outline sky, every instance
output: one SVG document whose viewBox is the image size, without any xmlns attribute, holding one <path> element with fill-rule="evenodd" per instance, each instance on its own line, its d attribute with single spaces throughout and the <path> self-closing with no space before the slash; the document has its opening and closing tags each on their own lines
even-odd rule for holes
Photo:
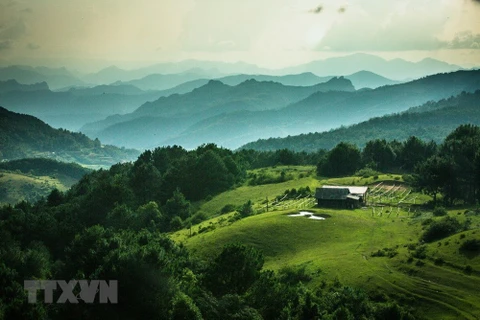
<svg viewBox="0 0 480 320">
<path fill-rule="evenodd" d="M 83 71 L 90 71 L 111 65 L 127 68 L 140 67 L 155 63 L 191 59 L 233 62 L 242 61 L 268 68 L 280 68 L 335 56 L 343 56 L 358 52 L 374 54 L 387 59 L 401 58 L 415 62 L 428 57 L 468 67 L 480 66 L 480 0 L 233 0 L 0 0 L 0 65 L 21 64 L 71 67 Z"/>
</svg>

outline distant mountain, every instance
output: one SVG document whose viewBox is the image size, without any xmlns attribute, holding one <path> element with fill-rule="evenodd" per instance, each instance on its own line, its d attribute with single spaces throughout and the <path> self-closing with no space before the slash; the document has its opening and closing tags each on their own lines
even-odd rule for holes
<svg viewBox="0 0 480 320">
<path fill-rule="evenodd" d="M 212 142 L 230 148 L 235 148 L 239 147 L 248 141 L 254 141 L 260 138 L 281 137 L 311 132 L 321 132 L 345 125 L 350 125 L 376 117 L 391 113 L 404 111 L 411 107 L 417 106 L 433 100 L 444 99 L 462 92 L 473 92 L 480 88 L 480 71 L 460 71 L 448 74 L 440 74 L 403 84 L 380 87 L 376 89 L 353 92 L 317 92 L 303 100 L 290 105 L 279 110 L 259 111 L 239 111 L 235 113 L 223 114 L 204 119 L 191 126 L 175 138 L 161 142 L 165 144 L 178 144 L 191 149 L 201 143 Z"/>
<path fill-rule="evenodd" d="M 328 81 L 334 76 L 320 77 L 308 72 L 307 73 L 287 75 L 283 76 L 259 75 L 254 75 L 242 74 L 223 77 L 214 79 L 231 86 L 239 85 L 242 82 L 253 79 L 257 81 L 271 81 L 280 83 L 284 85 L 297 86 L 309 86 Z M 371 88 L 373 89 L 381 86 L 401 83 L 402 82 L 392 80 L 367 71 L 361 71 L 354 74 L 345 76 L 344 77 L 352 82 L 355 88 L 359 89 L 364 88 Z M 163 90 L 159 92 L 160 96 L 168 96 L 174 94 L 182 94 L 190 92 L 208 83 L 212 79 L 198 79 L 183 83 L 170 89 Z"/>
<path fill-rule="evenodd" d="M 136 150 L 128 150 L 115 147 L 102 145 L 98 140 L 93 141 L 86 136 L 80 133 L 75 133 L 61 129 L 54 129 L 40 120 L 32 116 L 15 113 L 4 108 L 0 107 L 0 160 L 12 160 L 16 159 L 38 157 L 49 158 L 65 162 L 75 162 L 86 165 L 103 165 L 108 166 L 119 162 L 134 160 L 140 153 Z"/>
<path fill-rule="evenodd" d="M 288 74 L 296 73 L 311 72 L 319 76 L 340 75 L 347 75 L 366 70 L 388 78 L 398 80 L 415 79 L 429 75 L 445 72 L 460 71 L 461 67 L 433 59 L 427 59 L 417 62 L 412 62 L 400 59 L 386 60 L 377 56 L 358 53 L 356 54 L 340 57 L 336 57 L 315 61 L 297 66 L 277 70 L 277 73 Z"/>
<path fill-rule="evenodd" d="M 169 96 L 173 94 L 183 94 L 188 93 L 192 91 L 197 88 L 201 87 L 207 84 L 211 79 L 198 79 L 196 80 L 188 81 L 186 82 L 169 89 L 159 91 L 160 96 L 164 96 L 165 97 Z"/>
<path fill-rule="evenodd" d="M 133 80 L 123 83 L 135 86 L 143 90 L 163 90 L 170 89 L 174 87 L 185 83 L 191 81 L 200 79 L 204 77 L 205 75 L 201 73 L 196 73 L 186 72 L 188 73 L 172 74 L 151 74 L 140 79 Z"/>
<path fill-rule="evenodd" d="M 480 89 L 474 93 L 463 93 L 458 96 L 436 102 L 429 102 L 419 107 L 412 108 L 403 113 L 374 118 L 364 122 L 347 127 L 343 127 L 326 132 L 304 134 L 282 138 L 275 138 L 263 139 L 243 145 L 241 149 L 251 149 L 263 151 L 271 150 L 286 149 L 311 152 L 320 149 L 331 149 L 341 141 L 353 143 L 363 148 L 367 141 L 375 139 L 397 140 L 401 141 L 407 139 L 411 136 L 416 136 L 424 140 L 432 140 L 439 143 L 453 130 L 461 124 L 471 124 L 480 125 Z"/>
<path fill-rule="evenodd" d="M 33 115 L 55 127 L 60 127 L 72 130 L 77 130 L 86 123 L 99 120 L 113 114 L 126 113 L 131 112 L 147 101 L 151 101 L 157 99 L 160 95 L 155 92 L 145 92 L 135 87 L 129 85 L 107 86 L 99 86 L 92 88 L 73 88 L 64 92 L 54 92 L 48 89 L 47 83 L 43 83 L 32 85 L 22 85 L 12 81 L 0 82 L 0 103 L 4 106 L 13 111 Z"/>
<path fill-rule="evenodd" d="M 0 81 L 15 80 L 22 84 L 34 84 L 44 82 L 46 82 L 51 89 L 57 89 L 69 86 L 81 86 L 86 85 L 86 83 L 74 76 L 66 68 L 58 68 L 56 69 L 44 67 L 14 66 L 10 66 L 8 67 L 0 68 Z"/>
<path fill-rule="evenodd" d="M 78 96 L 94 96 L 106 94 L 132 95 L 142 95 L 146 94 L 146 91 L 142 90 L 135 86 L 127 84 L 117 84 L 113 85 L 100 85 L 92 87 L 80 88 L 71 88 L 67 91 Z"/>
<path fill-rule="evenodd" d="M 353 74 L 345 76 L 345 78 L 349 79 L 357 90 L 364 88 L 369 88 L 374 89 L 380 86 L 398 84 L 402 82 L 398 81 L 395 81 L 381 76 L 372 72 L 368 71 L 360 71 Z"/>
<path fill-rule="evenodd" d="M 351 91 L 355 90 L 349 80 L 342 78 L 334 78 L 327 82 L 308 87 L 285 86 L 274 82 L 259 82 L 255 80 L 248 80 L 236 86 L 228 86 L 217 80 L 211 80 L 205 85 L 186 94 L 180 95 L 176 94 L 146 103 L 130 114 L 110 117 L 102 121 L 86 125 L 80 130 L 92 137 L 98 137 L 109 143 L 126 146 L 150 147 L 161 141 L 174 137 L 193 124 L 207 118 L 222 114 L 226 114 L 242 110 L 257 111 L 279 109 L 297 101 L 301 100 L 315 92 L 335 90 Z M 144 131 L 144 137 L 139 132 L 140 128 Z M 156 118 L 155 120 L 147 118 Z"/>
<path fill-rule="evenodd" d="M 233 87 L 214 81 L 183 95 L 171 95 L 143 105 L 132 113 L 121 116 L 110 117 L 102 121 L 87 125 L 81 130 L 90 136 L 100 138 L 108 143 L 139 148 L 149 148 L 160 145 L 170 145 L 177 144 L 189 149 L 194 148 L 203 143 L 213 142 L 228 148 L 237 148 L 246 143 L 260 138 L 283 137 L 305 133 L 325 131 L 344 125 L 350 125 L 386 114 L 405 111 L 409 108 L 421 105 L 429 101 L 437 101 L 464 92 L 473 92 L 480 88 L 480 71 L 458 71 L 453 73 L 435 75 L 406 83 L 381 87 L 374 89 L 354 91 L 350 81 L 344 78 L 336 78 L 326 83 L 311 87 L 291 87 L 272 82 L 260 82 L 250 80 Z M 333 89 L 335 83 L 339 84 L 343 83 L 346 91 L 321 90 L 318 86 L 328 86 Z"/>
<path fill-rule="evenodd" d="M 271 81 L 280 83 L 284 85 L 291 86 L 312 86 L 321 83 L 326 82 L 333 78 L 333 76 L 319 77 L 310 72 L 306 72 L 306 73 L 286 75 L 282 76 L 260 75 L 253 75 L 245 74 L 233 75 L 220 78 L 216 79 L 227 85 L 235 86 L 245 81 L 253 79 L 257 81 Z"/>
<path fill-rule="evenodd" d="M 86 82 L 98 84 L 109 84 L 117 81 L 128 82 L 134 80 L 143 78 L 153 74 L 171 75 L 175 74 L 188 73 L 198 74 L 200 78 L 206 78 L 211 79 L 221 77 L 225 75 L 232 74 L 246 73 L 251 74 L 262 74 L 260 73 L 271 74 L 271 70 L 260 68 L 254 65 L 241 62 L 231 63 L 211 61 L 188 60 L 177 62 L 160 63 L 140 68 L 130 70 L 126 70 L 113 66 L 101 70 L 97 72 L 86 75 L 82 78 Z"/>
<path fill-rule="evenodd" d="M 0 93 L 7 93 L 12 91 L 16 91 L 29 92 L 34 91 L 49 90 L 48 84 L 46 82 L 42 82 L 33 84 L 21 84 L 15 80 L 11 79 L 10 80 L 4 81 L 0 81 Z"/>
</svg>

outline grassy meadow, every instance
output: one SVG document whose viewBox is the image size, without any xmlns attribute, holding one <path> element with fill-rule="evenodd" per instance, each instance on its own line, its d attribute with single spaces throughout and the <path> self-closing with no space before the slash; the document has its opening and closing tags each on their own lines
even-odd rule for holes
<svg viewBox="0 0 480 320">
<path fill-rule="evenodd" d="M 313 279 L 306 284 L 313 287 L 336 281 L 346 285 L 362 288 L 377 297 L 386 295 L 417 308 L 418 315 L 438 319 L 478 319 L 480 315 L 480 258 L 478 251 L 466 252 L 461 250 L 462 243 L 470 239 L 480 239 L 480 215 L 467 208 L 448 210 L 448 216 L 454 217 L 462 224 L 469 220 L 469 229 L 430 243 L 421 243 L 420 237 L 431 222 L 443 218 L 433 216 L 431 211 L 421 209 L 418 204 L 430 199 L 424 195 L 409 194 L 415 199 L 415 204 L 403 203 L 399 208 L 394 203 L 405 196 L 407 191 L 393 188 L 391 183 L 384 191 L 385 199 L 390 199 L 391 204 L 354 210 L 341 210 L 317 208 L 292 208 L 285 210 L 281 207 L 236 221 L 234 212 L 223 215 L 218 214 L 226 204 L 240 205 L 251 199 L 255 208 L 267 198 L 272 199 L 288 189 L 308 186 L 313 190 L 323 184 L 337 184 L 376 185 L 380 182 L 400 182 L 401 177 L 393 175 L 382 175 L 377 178 L 350 177 L 337 179 L 318 179 L 313 175 L 299 174 L 290 180 L 279 183 L 251 186 L 247 184 L 221 194 L 200 205 L 201 210 L 210 214 L 213 218 L 198 225 L 193 226 L 191 230 L 182 230 L 172 234 L 173 239 L 184 244 L 196 255 L 208 260 L 220 252 L 223 246 L 230 243 L 241 243 L 254 246 L 264 253 L 266 260 L 264 268 L 277 271 L 283 268 L 303 268 Z M 288 214 L 297 213 L 304 210 L 323 216 L 326 220 L 314 220 L 303 217 L 289 217 Z M 400 196 L 396 198 L 392 193 L 396 190 Z"/>
<path fill-rule="evenodd" d="M 52 190 L 56 188 L 61 191 L 66 191 L 75 181 L 71 178 L 67 177 L 63 177 L 37 176 L 14 172 L 0 171 L 0 204 L 14 204 L 26 199 L 31 202 L 38 200 L 41 197 L 47 196 Z"/>
</svg>

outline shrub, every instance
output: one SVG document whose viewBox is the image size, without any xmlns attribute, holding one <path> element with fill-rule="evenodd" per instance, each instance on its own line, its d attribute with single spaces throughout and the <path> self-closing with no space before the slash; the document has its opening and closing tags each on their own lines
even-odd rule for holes
<svg viewBox="0 0 480 320">
<path fill-rule="evenodd" d="M 430 218 L 426 218 L 428 219 L 423 220 L 421 224 L 423 225 L 421 226 L 425 226 L 430 224 L 433 223 L 434 220 Z"/>
<path fill-rule="evenodd" d="M 433 215 L 436 216 L 443 216 L 447 215 L 447 210 L 443 207 L 439 206 L 441 207 L 436 207 L 433 211 Z"/>
<path fill-rule="evenodd" d="M 416 266 L 421 267 L 425 265 L 425 262 L 421 261 L 422 260 L 417 260 L 417 262 L 415 264 Z"/>
<path fill-rule="evenodd" d="M 464 268 L 465 273 L 470 274 L 473 272 L 473 268 L 469 265 L 465 266 L 465 270 Z"/>
<path fill-rule="evenodd" d="M 480 240 L 478 239 L 471 239 L 464 241 L 460 247 L 460 250 L 465 251 L 469 251 L 473 252 L 480 251 Z"/>
<path fill-rule="evenodd" d="M 438 221 L 431 223 L 422 236 L 422 240 L 426 242 L 430 242 L 444 238 L 449 236 L 459 231 L 462 227 L 459 221 L 455 218 L 450 217 L 446 217 Z"/>
<path fill-rule="evenodd" d="M 426 251 L 427 247 L 424 245 L 417 247 L 415 251 L 412 254 L 412 256 L 418 259 L 425 259 L 426 257 Z"/>
<path fill-rule="evenodd" d="M 355 176 L 366 178 L 376 175 L 378 176 L 379 172 L 371 168 L 367 167 L 357 171 L 355 174 Z"/>
<path fill-rule="evenodd" d="M 221 214 L 223 214 L 235 211 L 236 208 L 235 205 L 231 204 L 228 204 L 224 206 L 221 210 Z"/>
</svg>

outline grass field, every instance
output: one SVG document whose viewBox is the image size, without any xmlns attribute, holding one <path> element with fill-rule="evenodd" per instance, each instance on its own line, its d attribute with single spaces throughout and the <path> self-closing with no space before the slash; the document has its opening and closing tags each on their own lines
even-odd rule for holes
<svg viewBox="0 0 480 320">
<path fill-rule="evenodd" d="M 36 176 L 19 173 L 0 171 L 0 204 L 14 204 L 23 200 L 27 200 L 32 202 L 37 200 L 41 197 L 47 196 L 52 190 L 56 188 L 61 191 L 66 191 L 74 181 L 69 181 L 72 179 L 67 177 L 61 179 L 47 176 Z"/>
<path fill-rule="evenodd" d="M 414 209 L 384 206 L 380 214 L 379 208 L 372 209 L 342 210 L 311 208 L 307 211 L 325 216 L 327 220 L 314 220 L 301 217 L 288 217 L 289 213 L 296 213 L 301 209 L 278 210 L 252 216 L 232 222 L 233 213 L 216 217 L 191 228 L 192 237 L 189 230 L 182 230 L 171 235 L 175 241 L 183 243 L 196 255 L 205 259 L 209 259 L 219 253 L 224 245 L 230 243 L 241 243 L 251 245 L 263 251 L 266 258 L 265 268 L 275 270 L 287 267 L 303 267 L 314 277 L 308 286 L 317 286 L 337 279 L 344 284 L 362 288 L 374 295 L 385 294 L 415 307 L 419 315 L 434 319 L 480 319 L 480 258 L 478 251 L 466 254 L 459 250 L 462 243 L 469 239 L 480 239 L 480 216 L 471 213 L 465 214 L 465 208 L 452 210 L 448 214 L 463 223 L 470 218 L 470 229 L 435 242 L 422 245 L 419 241 L 426 219 L 441 219 L 432 216 L 431 212 Z M 226 204 L 240 204 L 250 199 L 255 203 L 282 193 L 285 189 L 309 186 L 312 190 L 320 184 L 353 184 L 369 184 L 387 180 L 400 181 L 388 176 L 362 180 L 358 177 L 324 180 L 309 176 L 276 184 L 257 186 L 244 186 L 224 193 L 203 204 L 200 209 L 215 215 Z"/>
</svg>

